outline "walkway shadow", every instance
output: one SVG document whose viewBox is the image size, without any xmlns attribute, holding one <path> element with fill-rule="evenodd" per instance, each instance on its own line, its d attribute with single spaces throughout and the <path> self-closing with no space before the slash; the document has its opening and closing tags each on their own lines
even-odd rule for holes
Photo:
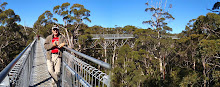
<svg viewBox="0 0 220 87">
<path fill-rule="evenodd" d="M 50 80 L 51 79 L 53 78 L 51 77 L 48 78 L 32 86 L 28 86 L 30 87 L 34 87 L 38 86 L 43 83 Z"/>
<path fill-rule="evenodd" d="M 40 66 L 45 66 L 46 64 L 47 63 L 42 63 L 34 66 L 33 64 L 32 68 Z"/>
</svg>

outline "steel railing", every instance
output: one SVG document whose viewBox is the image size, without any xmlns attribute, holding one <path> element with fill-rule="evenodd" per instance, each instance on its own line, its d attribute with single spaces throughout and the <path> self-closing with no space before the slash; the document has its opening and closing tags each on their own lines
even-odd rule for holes
<svg viewBox="0 0 220 87">
<path fill-rule="evenodd" d="M 110 79 L 109 75 L 106 74 L 87 63 L 83 61 L 75 56 L 74 55 L 77 55 L 93 62 L 99 65 L 104 67 L 105 68 L 109 69 L 111 68 L 109 64 L 102 61 L 89 56 L 66 47 L 63 47 L 67 50 L 71 52 L 70 54 L 69 52 L 65 51 L 63 52 L 62 61 L 62 67 L 61 82 L 61 86 L 64 87 L 79 87 L 83 86 L 88 87 L 97 87 L 95 86 L 102 87 L 110 87 Z M 43 46 L 45 40 L 44 38 L 40 38 L 42 46 Z M 71 53 L 75 53 L 74 54 L 73 56 Z M 44 51 L 46 51 L 45 48 Z"/>
<path fill-rule="evenodd" d="M 94 67 L 83 61 L 71 54 L 66 51 L 64 51 L 63 54 L 62 63 L 63 61 L 62 72 L 62 77 L 61 79 L 62 83 L 62 87 L 82 86 L 91 87 L 91 86 L 108 87 L 110 86 L 110 79 L 108 75 L 99 70 Z M 5 69 L 1 71 L 0 76 L 0 82 L 1 82 L 0 86 L 2 86 L 9 87 L 7 86 L 28 87 L 30 84 L 30 78 L 33 62 L 33 60 L 35 52 L 34 53 L 36 46 L 36 39 L 24 49 Z M 109 64 L 84 54 L 76 51 L 72 49 L 65 47 L 63 47 L 78 56 L 85 58 L 91 61 L 108 69 L 110 69 L 110 65 Z M 40 38 L 40 40 L 44 53 L 45 57 L 46 55 L 46 50 L 43 48 L 45 40 L 44 38 Z"/>
<path fill-rule="evenodd" d="M 28 45 L 18 56 L 3 69 L 0 73 L 0 86 L 9 87 L 11 86 L 16 87 L 28 87 L 30 82 L 30 78 L 33 62 L 36 41 L 36 37 L 33 42 Z"/>
<path fill-rule="evenodd" d="M 91 39 L 98 39 L 102 38 L 107 39 L 121 39 L 134 38 L 134 35 L 132 34 L 91 34 L 93 38 Z"/>
</svg>

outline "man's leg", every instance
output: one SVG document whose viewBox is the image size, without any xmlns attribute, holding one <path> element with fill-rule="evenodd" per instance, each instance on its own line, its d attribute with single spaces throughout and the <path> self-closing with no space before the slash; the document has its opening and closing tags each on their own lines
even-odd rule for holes
<svg viewBox="0 0 220 87">
<path fill-rule="evenodd" d="M 58 79 L 57 82 L 57 86 L 61 85 L 60 84 L 60 82 L 59 78 L 60 80 L 60 75 L 61 63 L 61 58 L 58 57 L 56 61 L 55 70 L 55 74 L 56 74 Z"/>
<path fill-rule="evenodd" d="M 54 67 L 52 66 L 54 66 L 52 61 L 51 60 L 47 60 L 47 64 L 48 70 L 52 78 L 51 86 L 55 86 L 56 80 L 58 80 L 57 76 L 54 72 Z"/>
<path fill-rule="evenodd" d="M 55 69 L 55 73 L 58 77 L 59 79 L 61 67 L 61 58 L 58 57 L 56 61 Z"/>
<path fill-rule="evenodd" d="M 57 86 L 59 86 L 59 78 L 60 74 L 61 62 L 61 57 L 60 59 L 58 54 L 52 54 L 52 58 L 53 56 L 52 60 L 54 65 L 54 73 L 56 76 L 57 77 L 56 82 Z"/>
<path fill-rule="evenodd" d="M 52 58 L 53 56 L 52 60 L 54 65 L 54 75 L 55 73 L 57 77 L 57 81 L 56 79 L 57 82 L 60 74 L 61 62 L 61 58 L 57 57 L 60 55 L 56 54 L 52 54 Z"/>
<path fill-rule="evenodd" d="M 57 57 L 52 54 L 52 59 L 51 60 L 47 60 L 48 70 L 51 75 L 55 81 L 58 81 L 57 73 L 56 75 L 54 68 L 55 69 L 54 59 L 57 59 L 54 57 Z"/>
</svg>

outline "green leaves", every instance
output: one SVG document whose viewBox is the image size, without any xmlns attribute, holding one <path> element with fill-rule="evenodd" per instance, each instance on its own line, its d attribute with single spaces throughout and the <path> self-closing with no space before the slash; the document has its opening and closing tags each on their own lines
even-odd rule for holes
<svg viewBox="0 0 220 87">
<path fill-rule="evenodd" d="M 60 6 L 58 5 L 53 8 L 53 12 L 59 15 L 61 14 L 61 10 L 59 10 L 60 8 Z"/>
<path fill-rule="evenodd" d="M 15 14 L 13 10 L 12 9 L 8 9 L 3 12 L 10 17 L 13 17 Z"/>
<path fill-rule="evenodd" d="M 146 12 L 150 11 L 153 12 L 151 11 L 156 11 L 156 8 L 152 7 L 150 8 L 146 8 L 145 10 Z"/>
<path fill-rule="evenodd" d="M 67 23 L 67 24 L 75 22 L 79 24 L 83 23 L 83 19 L 84 20 L 91 22 L 92 21 L 88 18 L 90 15 L 90 11 L 84 8 L 84 6 L 80 4 L 73 4 L 69 9 L 70 3 L 66 2 L 68 3 L 63 3 L 60 7 L 60 5 L 55 6 L 53 9 L 53 11 L 54 13 L 59 15 L 63 17 L 63 21 Z"/>
<path fill-rule="evenodd" d="M 183 35 L 181 39 L 177 41 L 180 42 L 180 47 L 177 47 L 180 49 L 178 53 L 182 56 L 179 57 L 182 58 L 186 61 L 190 61 L 189 62 L 184 64 L 194 64 L 192 68 L 196 71 L 197 72 L 190 73 L 186 76 L 183 79 L 180 84 L 180 86 L 204 86 L 211 85 L 215 84 L 215 85 L 219 84 L 218 82 L 214 81 L 213 76 L 213 72 L 219 71 L 219 59 L 214 57 L 219 56 L 220 49 L 219 40 L 219 24 L 220 16 L 214 13 L 208 13 L 204 16 L 202 15 L 195 19 L 190 20 L 188 24 L 185 29 L 180 35 Z M 187 66 L 187 68 L 191 69 L 190 67 L 192 66 L 188 65 Z M 212 84 L 207 84 L 210 80 Z M 200 78 L 199 75 L 203 75 Z M 204 84 L 199 83 L 200 81 Z"/>
<path fill-rule="evenodd" d="M 92 21 L 88 18 L 90 15 L 90 11 L 84 8 L 84 6 L 80 4 L 72 4 L 74 5 L 70 7 L 72 8 L 69 9 L 71 9 L 70 13 L 74 14 L 74 17 L 76 17 L 75 21 L 79 23 L 83 23 L 82 22 L 84 19 L 90 22 Z"/>
<path fill-rule="evenodd" d="M 34 26 L 43 25 L 51 24 L 55 22 L 52 21 L 54 21 L 53 14 L 48 10 L 46 10 L 43 14 L 39 16 L 37 21 L 35 22 Z M 55 17 L 55 21 L 58 21 L 56 19 Z M 52 18 L 53 18 L 53 19 L 52 20 Z"/>
<path fill-rule="evenodd" d="M 12 9 L 8 9 L 4 11 L 2 9 L 2 12 L 0 14 L 0 23 L 3 25 L 7 25 L 8 26 L 13 23 L 18 22 L 22 21 L 21 20 L 19 15 L 16 15 Z M 3 2 L 3 4 L 4 4 L 4 3 Z"/>
<path fill-rule="evenodd" d="M 207 37 L 205 38 L 211 38 L 209 39 L 213 38 L 213 39 L 217 37 L 219 38 L 220 36 L 219 37 L 220 33 L 219 29 L 220 27 L 220 16 L 214 13 L 207 13 L 206 16 L 200 15 L 202 16 L 200 16 L 196 19 L 194 19 L 190 21 L 189 22 L 185 30 L 186 30 L 186 33 L 191 34 L 203 34 Z"/>
<path fill-rule="evenodd" d="M 56 18 L 53 18 L 53 21 L 59 22 L 58 21 Z"/>
<path fill-rule="evenodd" d="M 53 14 L 48 10 L 47 10 L 42 14 L 44 15 L 50 20 L 53 16 Z"/>
<path fill-rule="evenodd" d="M 205 40 L 201 40 L 200 45 L 199 43 L 201 50 L 199 51 L 203 54 L 201 55 L 212 57 L 218 54 L 220 52 L 219 48 L 220 50 L 220 41 L 219 43 L 220 40 L 215 41 L 217 40 L 207 40 L 203 39 Z"/>
<path fill-rule="evenodd" d="M 84 17 L 86 18 L 83 18 L 83 20 L 87 20 L 88 22 L 92 22 L 91 21 L 88 17 Z"/>
<path fill-rule="evenodd" d="M 84 6 L 80 4 L 73 4 L 70 9 L 74 9 L 79 8 L 80 9 L 84 9 Z"/>
<path fill-rule="evenodd" d="M 5 13 L 1 13 L 0 16 L 0 22 L 1 24 L 5 24 L 5 20 L 6 21 L 5 19 L 7 18 L 7 15 Z"/>
<path fill-rule="evenodd" d="M 65 4 L 64 2 L 61 6 L 61 9 L 62 11 L 67 10 L 69 5 L 71 4 L 67 2 Z"/>
<path fill-rule="evenodd" d="M 64 16 L 68 15 L 68 11 L 62 11 L 64 12 L 60 12 L 62 13 L 59 15 Z"/>
<path fill-rule="evenodd" d="M 53 18 L 53 14 L 48 10 L 47 10 L 39 16 L 37 21 L 35 22 L 33 28 L 34 26 L 34 32 L 36 32 L 38 34 L 42 35 L 44 37 L 49 36 L 47 35 L 51 34 L 51 29 L 52 25 L 53 25 L 57 22 L 59 21 L 55 18 Z"/>
<path fill-rule="evenodd" d="M 3 2 L 0 6 L 1 11 L 0 12 L 4 11 L 5 10 L 5 6 L 9 3 L 6 2 Z"/>
<path fill-rule="evenodd" d="M 116 64 L 116 68 L 114 68 L 113 72 L 114 76 L 113 74 L 113 79 L 114 83 L 118 83 L 113 85 L 115 86 L 119 85 L 124 86 L 131 86 L 135 87 L 138 86 L 138 84 L 135 83 L 139 83 L 139 85 L 146 79 L 144 76 L 143 71 L 141 67 L 140 59 L 141 60 L 142 60 L 141 55 L 140 56 L 139 51 L 134 51 L 127 45 L 125 45 L 119 49 L 118 61 L 117 59 Z M 117 82 L 114 81 L 119 81 L 119 83 Z"/>
<path fill-rule="evenodd" d="M 11 62 L 16 55 L 28 44 L 28 39 L 30 42 L 33 38 L 33 36 L 34 36 L 32 31 L 30 31 L 30 28 L 26 27 L 25 28 L 22 26 L 16 23 L 21 21 L 20 16 L 15 13 L 12 9 L 5 9 L 5 7 L 7 4 L 8 3 L 4 2 L 0 5 L 0 46 L 0 65 L 0 69 L 1 71 L 3 67 L 4 69 L 6 65 Z"/>
</svg>

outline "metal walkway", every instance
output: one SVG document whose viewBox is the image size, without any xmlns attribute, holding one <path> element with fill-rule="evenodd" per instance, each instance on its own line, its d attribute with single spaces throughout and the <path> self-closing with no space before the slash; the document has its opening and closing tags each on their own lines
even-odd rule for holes
<svg viewBox="0 0 220 87">
<path fill-rule="evenodd" d="M 93 40 L 98 39 L 102 39 L 100 38 L 107 39 L 124 39 L 135 38 L 133 34 L 91 34 L 93 38 L 92 37 Z"/>
<path fill-rule="evenodd" d="M 46 54 L 45 56 L 46 51 L 43 46 L 44 46 L 45 39 L 41 37 L 39 41 L 36 37 L 33 42 L 28 45 L 25 49 L 0 72 L 0 87 L 51 87 L 52 79 L 48 71 L 46 61 Z M 93 66 L 78 58 L 83 58 L 89 61 L 94 64 L 99 65 L 107 69 L 105 70 L 111 69 L 110 64 L 106 63 L 102 61 L 87 55 L 76 51 L 65 46 L 64 45 L 65 50 L 63 53 L 62 60 L 62 64 L 63 64 L 61 68 L 62 72 L 61 71 L 60 83 L 59 83 L 61 87 L 110 87 L 110 76 Z"/>
<path fill-rule="evenodd" d="M 31 83 L 31 87 L 50 87 L 50 82 L 51 84 L 52 79 L 47 69 L 46 59 L 44 54 L 43 51 L 40 41 L 38 39 L 36 46 L 35 52 L 35 56 L 33 60 L 34 61 L 33 64 L 32 68 Z"/>
</svg>

